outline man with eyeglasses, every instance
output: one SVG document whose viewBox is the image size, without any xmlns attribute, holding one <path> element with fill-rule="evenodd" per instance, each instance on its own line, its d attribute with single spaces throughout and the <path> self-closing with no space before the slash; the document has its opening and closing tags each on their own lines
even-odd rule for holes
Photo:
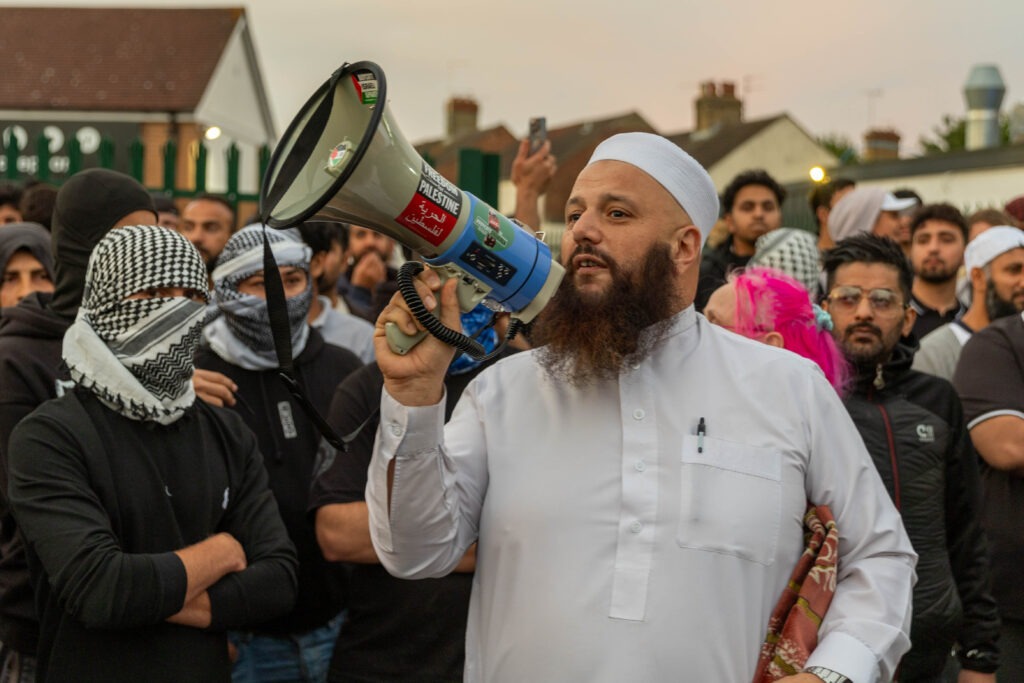
<svg viewBox="0 0 1024 683">
<path fill-rule="evenodd" d="M 979 473 L 959 400 L 950 382 L 910 369 L 917 343 L 909 337 L 917 314 L 910 305 L 913 274 L 899 244 L 891 239 L 862 234 L 842 241 L 822 256 L 829 294 L 824 305 L 834 319 L 833 335 L 853 368 L 853 380 L 844 401 L 900 514 L 919 559 L 913 598 L 912 647 L 900 663 L 900 681 L 939 681 L 950 662 L 950 651 L 954 646 L 962 669 L 972 672 L 971 682 L 993 681 L 998 662 L 999 615 L 991 593 L 986 541 L 978 520 Z"/>
</svg>

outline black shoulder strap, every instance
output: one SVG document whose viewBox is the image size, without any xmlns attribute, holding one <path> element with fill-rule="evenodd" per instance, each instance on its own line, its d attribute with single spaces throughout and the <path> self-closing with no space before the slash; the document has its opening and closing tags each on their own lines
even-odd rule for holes
<svg viewBox="0 0 1024 683">
<path fill-rule="evenodd" d="M 288 390 L 327 442 L 337 449 L 347 452 L 349 443 L 358 435 L 362 425 L 351 434 L 340 438 L 305 396 L 299 384 L 294 368 L 293 351 L 291 341 L 291 331 L 282 281 L 269 241 L 266 236 L 266 224 L 263 228 L 264 262 L 264 281 L 271 329 L 279 365 L 279 375 Z"/>
</svg>

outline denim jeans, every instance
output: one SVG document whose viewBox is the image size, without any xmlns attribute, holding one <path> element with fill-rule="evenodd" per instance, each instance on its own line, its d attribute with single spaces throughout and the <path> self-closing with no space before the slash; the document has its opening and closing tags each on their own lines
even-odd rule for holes
<svg viewBox="0 0 1024 683">
<path fill-rule="evenodd" d="M 233 666 L 232 683 L 325 683 L 332 654 L 344 616 L 342 612 L 324 626 L 308 632 L 279 637 L 247 632 L 229 632 L 230 642 L 237 648 L 238 657 Z"/>
</svg>

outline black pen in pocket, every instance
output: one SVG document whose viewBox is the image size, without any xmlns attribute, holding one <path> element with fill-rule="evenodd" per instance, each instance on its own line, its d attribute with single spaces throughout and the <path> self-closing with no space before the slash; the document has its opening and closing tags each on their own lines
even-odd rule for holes
<svg viewBox="0 0 1024 683">
<path fill-rule="evenodd" d="M 704 438 L 706 434 L 706 426 L 704 417 L 700 417 L 697 429 L 697 449 L 698 453 L 703 453 Z"/>
</svg>

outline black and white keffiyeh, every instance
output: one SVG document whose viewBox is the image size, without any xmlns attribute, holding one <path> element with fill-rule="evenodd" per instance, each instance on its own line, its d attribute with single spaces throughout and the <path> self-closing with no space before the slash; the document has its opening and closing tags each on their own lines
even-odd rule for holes
<svg viewBox="0 0 1024 683">
<path fill-rule="evenodd" d="M 764 234 L 757 239 L 755 245 L 755 253 L 747 265 L 772 268 L 791 276 L 799 282 L 813 295 L 817 290 L 821 271 L 816 237 L 809 232 L 799 229 L 782 227 Z"/>
<path fill-rule="evenodd" d="M 244 369 L 255 370 L 277 369 L 279 365 L 271 329 L 266 299 L 242 293 L 238 290 L 239 283 L 264 269 L 263 254 L 263 226 L 256 224 L 244 228 L 233 235 L 218 258 L 213 274 L 215 302 L 222 315 L 205 327 L 204 336 L 211 349 L 221 358 Z M 267 239 L 279 267 L 298 267 L 307 273 L 307 286 L 304 293 L 286 299 L 288 318 L 291 332 L 293 353 L 296 357 L 304 350 L 309 334 L 307 316 L 312 300 L 312 283 L 309 274 L 311 249 L 287 231 L 266 230 Z"/>
<path fill-rule="evenodd" d="M 201 332 L 204 304 L 184 297 L 160 297 L 126 299 L 133 294 L 163 287 L 189 288 L 205 295 L 207 286 L 205 265 L 193 245 L 180 234 L 159 226 L 130 226 L 111 231 L 98 243 L 89 260 L 82 305 L 63 342 L 63 356 L 74 382 L 94 393 L 105 405 L 131 419 L 169 424 L 177 420 L 196 398 L 191 381 L 194 369 L 193 358 Z"/>
</svg>

